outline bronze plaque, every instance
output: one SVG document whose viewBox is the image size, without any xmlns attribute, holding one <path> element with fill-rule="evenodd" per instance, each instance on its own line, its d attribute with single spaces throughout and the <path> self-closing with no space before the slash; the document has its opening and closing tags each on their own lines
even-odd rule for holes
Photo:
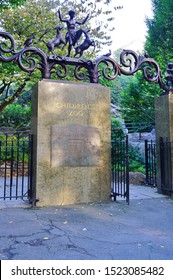
<svg viewBox="0 0 173 280">
<path fill-rule="evenodd" d="M 96 127 L 82 126 L 66 126 L 52 125 L 51 128 L 51 167 L 66 166 L 75 166 L 73 167 L 82 166 L 100 166 L 100 129 Z"/>
</svg>

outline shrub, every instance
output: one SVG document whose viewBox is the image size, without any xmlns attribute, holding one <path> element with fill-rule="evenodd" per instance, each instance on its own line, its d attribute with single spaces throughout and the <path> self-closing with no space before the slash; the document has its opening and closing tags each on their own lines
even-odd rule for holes
<svg viewBox="0 0 173 280">
<path fill-rule="evenodd" d="M 122 123 L 119 119 L 115 118 L 111 118 L 111 137 L 112 141 L 116 141 L 118 139 L 123 139 L 125 136 L 124 128 Z"/>
<path fill-rule="evenodd" d="M 26 126 L 26 127 L 30 125 L 30 121 L 31 113 L 30 104 L 27 106 L 23 106 L 19 104 L 10 104 L 3 110 L 0 116 L 0 126 L 10 127 L 16 130 L 19 130 L 21 127 Z"/>
<path fill-rule="evenodd" d="M 136 172 L 141 172 L 145 174 L 145 158 L 143 154 L 141 152 L 139 148 L 140 147 L 134 147 L 131 145 L 129 145 L 129 171 Z"/>
</svg>

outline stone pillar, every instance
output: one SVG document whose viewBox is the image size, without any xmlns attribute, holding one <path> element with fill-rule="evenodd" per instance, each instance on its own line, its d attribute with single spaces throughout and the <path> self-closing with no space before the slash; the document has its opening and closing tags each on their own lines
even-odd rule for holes
<svg viewBox="0 0 173 280">
<path fill-rule="evenodd" d="M 36 198 L 39 199 L 36 206 L 60 205 L 78 203 L 97 202 L 109 199 L 110 194 L 111 176 L 111 139 L 110 116 L 110 90 L 98 84 L 93 84 L 46 80 L 42 80 L 33 88 L 32 99 L 31 133 L 34 135 L 33 176 L 32 183 L 36 190 Z"/>
<path fill-rule="evenodd" d="M 168 141 L 173 142 L 173 94 L 166 94 L 168 95 L 163 95 L 157 98 L 156 97 L 155 107 L 155 111 L 156 131 L 156 146 L 157 152 L 156 150 L 157 158 L 157 181 L 158 191 L 161 192 L 161 171 L 160 167 L 165 165 L 165 163 L 160 161 L 160 147 L 159 140 L 161 136 L 165 142 L 166 138 Z M 173 174 L 173 170 L 167 170 L 168 174 Z M 173 159 L 173 152 L 171 148 L 171 152 L 170 159 Z M 165 178 L 166 181 L 169 178 Z M 173 183 L 173 179 L 172 177 L 172 181 Z"/>
</svg>

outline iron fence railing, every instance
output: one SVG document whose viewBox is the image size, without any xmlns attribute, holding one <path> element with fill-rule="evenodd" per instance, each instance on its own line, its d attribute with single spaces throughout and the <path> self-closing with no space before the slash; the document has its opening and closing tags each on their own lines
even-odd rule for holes
<svg viewBox="0 0 173 280">
<path fill-rule="evenodd" d="M 32 147 L 32 135 L 23 135 L 20 133 L 16 133 L 15 135 L 5 134 L 0 134 L 0 186 L 1 184 L 0 193 L 0 198 L 5 200 L 7 199 L 11 200 L 20 198 L 24 199 L 25 198 L 31 198 L 32 194 L 31 187 L 31 179 L 32 171 L 31 173 L 32 165 L 32 155 L 31 151 Z"/>
<path fill-rule="evenodd" d="M 152 141 L 145 140 L 145 161 L 146 179 L 146 184 L 149 185 L 156 186 L 157 184 L 157 176 L 156 159 L 156 146 L 155 142 L 151 140 Z"/>
<path fill-rule="evenodd" d="M 111 159 L 112 157 L 112 185 L 111 196 L 113 200 L 116 200 L 117 196 L 120 196 L 126 198 L 126 200 L 129 204 L 129 181 L 128 152 L 128 136 L 127 136 L 123 139 L 119 139 L 112 141 L 112 151 L 111 149 L 112 154 Z"/>
</svg>

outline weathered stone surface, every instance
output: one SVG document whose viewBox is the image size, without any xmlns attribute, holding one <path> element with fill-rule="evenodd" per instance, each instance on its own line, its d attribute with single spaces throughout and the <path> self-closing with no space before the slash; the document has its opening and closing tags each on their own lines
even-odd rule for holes
<svg viewBox="0 0 173 280">
<path fill-rule="evenodd" d="M 96 127 L 76 126 L 61 126 L 55 125 L 51 127 L 51 167 L 66 166 L 100 166 L 100 129 Z"/>
<path fill-rule="evenodd" d="M 34 88 L 32 96 L 32 107 L 31 130 L 34 135 L 34 168 L 33 185 L 36 186 L 36 196 L 39 200 L 37 206 L 70 204 L 80 202 L 87 202 L 100 201 L 108 199 L 110 195 L 111 163 L 110 155 L 111 141 L 110 116 L 110 90 L 100 85 L 70 82 L 63 82 L 48 80 L 43 80 L 37 84 Z M 64 137 L 67 132 L 66 143 L 64 143 Z M 57 134 L 60 127 L 62 133 Z M 86 136 L 86 142 L 83 141 Z M 68 159 L 68 153 L 71 153 Z M 57 153 L 57 146 L 59 149 Z"/>
</svg>

